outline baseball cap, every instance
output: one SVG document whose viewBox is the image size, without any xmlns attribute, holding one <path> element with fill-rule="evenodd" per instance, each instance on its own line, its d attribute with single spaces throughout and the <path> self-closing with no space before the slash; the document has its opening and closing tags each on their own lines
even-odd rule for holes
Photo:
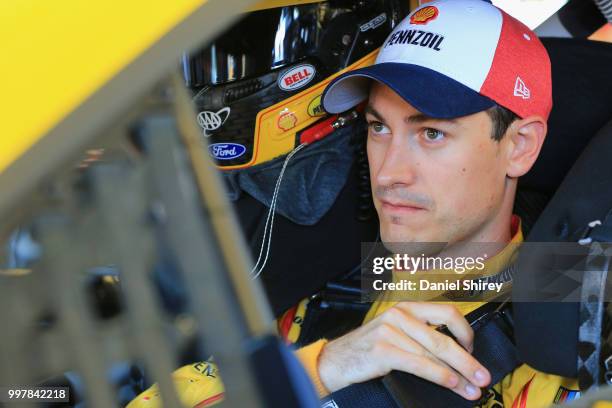
<svg viewBox="0 0 612 408">
<path fill-rule="evenodd" d="M 552 105 L 552 92 L 550 60 L 546 50 L 535 34 L 526 26 L 500 9 L 483 0 L 438 0 L 418 7 L 396 27 L 384 42 L 374 65 L 348 72 L 334 79 L 323 92 L 322 101 L 324 109 L 330 113 L 344 112 L 367 99 L 371 81 L 376 80 L 386 85 L 422 113 L 435 118 L 453 118 L 467 115 L 487 109 L 497 104 L 509 109 L 522 118 L 537 114 L 547 121 Z"/>
</svg>

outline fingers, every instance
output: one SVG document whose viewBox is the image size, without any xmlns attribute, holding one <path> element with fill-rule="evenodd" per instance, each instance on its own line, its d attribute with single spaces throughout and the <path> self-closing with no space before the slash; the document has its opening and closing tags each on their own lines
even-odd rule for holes
<svg viewBox="0 0 612 408">
<path fill-rule="evenodd" d="M 397 370 L 407 372 L 434 383 L 449 389 L 465 398 L 469 400 L 475 400 L 481 397 L 481 390 L 450 368 L 431 357 L 406 352 L 402 349 L 389 345 L 388 349 L 384 352 L 391 358 L 392 364 L 388 370 Z"/>
<path fill-rule="evenodd" d="M 397 370 L 413 374 L 422 378 L 451 389 L 457 386 L 459 382 L 459 376 L 446 367 L 437 364 L 429 358 L 423 355 L 409 353 L 395 346 L 389 345 L 385 351 L 391 363 L 390 370 Z"/>
<path fill-rule="evenodd" d="M 446 325 L 450 331 L 464 348 L 468 350 L 473 350 L 473 344 L 474 334 L 472 329 L 463 315 L 458 311 L 456 307 L 450 305 L 420 302 L 399 302 L 396 307 L 407 312 L 422 322 L 434 325 Z"/>
<path fill-rule="evenodd" d="M 353 383 L 361 382 L 384 375 L 394 369 L 410 373 L 450 389 L 467 399 L 475 400 L 481 395 L 480 387 L 490 384 L 490 375 L 484 367 L 452 338 L 443 334 L 431 327 L 429 323 L 446 325 L 463 344 L 471 347 L 473 340 L 473 332 L 464 317 L 453 307 L 439 304 L 415 303 L 400 303 L 386 311 L 365 325 L 326 344 L 318 358 L 318 370 L 322 382 L 332 391 Z"/>
<path fill-rule="evenodd" d="M 490 375 L 487 369 L 483 366 L 469 353 L 458 344 L 450 337 L 435 330 L 426 324 L 418 320 L 410 314 L 399 308 L 394 309 L 389 309 L 388 314 L 382 318 L 403 331 L 406 335 L 410 337 L 437 359 L 443 362 L 455 370 L 470 382 L 478 387 L 484 387 L 490 383 Z M 423 355 L 423 352 L 415 348 L 415 346 L 410 344 L 402 348 L 408 351 Z M 461 319 L 465 320 L 462 316 Z"/>
</svg>

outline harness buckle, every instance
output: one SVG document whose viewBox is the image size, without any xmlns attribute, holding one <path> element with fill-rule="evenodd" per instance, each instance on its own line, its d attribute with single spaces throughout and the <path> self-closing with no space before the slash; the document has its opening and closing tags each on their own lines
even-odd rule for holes
<svg viewBox="0 0 612 408">
<path fill-rule="evenodd" d="M 612 355 L 611 355 L 606 358 L 606 359 L 604 363 L 605 372 L 604 377 L 605 381 L 608 385 L 612 385 Z"/>
<path fill-rule="evenodd" d="M 593 229 L 598 226 L 602 224 L 601 220 L 595 220 L 588 223 L 588 227 L 585 230 L 578 242 L 581 245 L 587 245 L 591 244 L 593 240 L 590 236 Z"/>
</svg>

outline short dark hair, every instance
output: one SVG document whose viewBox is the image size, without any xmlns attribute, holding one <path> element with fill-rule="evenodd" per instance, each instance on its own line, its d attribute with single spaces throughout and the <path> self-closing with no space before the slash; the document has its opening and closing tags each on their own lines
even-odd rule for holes
<svg viewBox="0 0 612 408">
<path fill-rule="evenodd" d="M 510 125 L 516 120 L 520 117 L 508 109 L 496 104 L 496 105 L 486 111 L 492 121 L 493 126 L 491 136 L 493 140 L 498 141 L 502 139 Z"/>
</svg>

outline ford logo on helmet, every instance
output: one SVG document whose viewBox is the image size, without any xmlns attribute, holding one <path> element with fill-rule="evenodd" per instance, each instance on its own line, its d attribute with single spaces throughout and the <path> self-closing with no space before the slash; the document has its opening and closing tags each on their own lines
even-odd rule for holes
<svg viewBox="0 0 612 408">
<path fill-rule="evenodd" d="M 215 159 L 220 160 L 229 160 L 237 158 L 243 155 L 246 151 L 246 147 L 243 145 L 235 143 L 214 143 L 209 146 L 210 153 Z"/>
</svg>

